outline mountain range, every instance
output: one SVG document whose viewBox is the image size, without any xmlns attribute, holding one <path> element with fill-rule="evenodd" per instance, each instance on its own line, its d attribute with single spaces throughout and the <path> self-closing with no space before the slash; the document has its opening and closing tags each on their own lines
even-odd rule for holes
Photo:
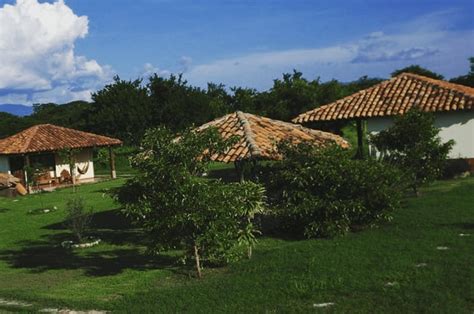
<svg viewBox="0 0 474 314">
<path fill-rule="evenodd" d="M 18 104 L 0 104 L 0 112 L 5 112 L 18 116 L 27 116 L 33 113 L 33 107 L 31 106 L 22 105 Z"/>
</svg>

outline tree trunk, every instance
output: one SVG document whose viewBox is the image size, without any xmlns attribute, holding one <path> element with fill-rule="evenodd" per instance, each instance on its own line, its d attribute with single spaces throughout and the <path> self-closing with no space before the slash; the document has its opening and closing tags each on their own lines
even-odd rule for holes
<svg viewBox="0 0 474 314">
<path fill-rule="evenodd" d="M 413 186 L 413 191 L 416 197 L 419 197 L 420 195 L 420 193 L 416 185 Z"/>
<path fill-rule="evenodd" d="M 357 130 L 357 140 L 358 144 L 357 151 L 357 158 L 360 159 L 364 159 L 363 137 L 363 129 L 362 120 L 358 119 L 356 122 Z"/>
<path fill-rule="evenodd" d="M 116 177 L 115 160 L 115 155 L 112 146 L 109 146 L 109 154 L 110 170 L 110 174 L 112 179 L 116 179 L 117 175 Z"/>
<path fill-rule="evenodd" d="M 248 259 L 251 259 L 252 255 L 252 247 L 253 246 L 249 245 L 248 250 Z"/>
<path fill-rule="evenodd" d="M 76 166 L 74 153 L 71 150 L 69 153 L 68 159 L 69 157 L 69 164 L 71 179 L 72 183 L 73 193 L 77 192 L 76 191 L 76 183 L 75 168 Z"/>
<path fill-rule="evenodd" d="M 194 252 L 196 264 L 196 267 L 198 278 L 202 278 L 201 268 L 200 263 L 200 259 L 197 245 L 194 245 Z"/>
</svg>

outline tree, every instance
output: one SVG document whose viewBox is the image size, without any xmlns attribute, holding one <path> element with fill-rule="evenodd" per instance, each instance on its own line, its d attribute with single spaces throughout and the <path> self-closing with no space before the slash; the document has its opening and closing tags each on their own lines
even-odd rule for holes
<svg viewBox="0 0 474 314">
<path fill-rule="evenodd" d="M 228 112 L 230 98 L 225 89 L 224 85 L 209 83 L 207 90 L 197 87 L 189 86 L 186 80 L 183 79 L 182 75 L 170 75 L 169 79 L 155 75 L 151 77 L 147 86 L 150 94 L 150 98 L 157 116 L 155 120 L 155 125 L 163 125 L 175 131 L 181 131 L 193 125 L 199 125 L 218 117 Z"/>
<path fill-rule="evenodd" d="M 435 79 L 439 80 L 443 80 L 444 79 L 443 75 L 433 72 L 432 71 L 422 67 L 418 65 L 411 65 L 404 68 L 396 70 L 390 74 L 392 75 L 390 76 L 394 77 L 402 73 L 406 72 L 416 74 Z"/>
<path fill-rule="evenodd" d="M 10 136 L 19 132 L 33 125 L 24 117 L 20 117 L 4 112 L 0 112 L 0 139 Z"/>
<path fill-rule="evenodd" d="M 54 103 L 36 104 L 33 105 L 34 111 L 28 118 L 36 123 L 48 123 L 71 128 L 84 130 L 88 130 L 87 119 L 87 113 L 91 106 L 90 103 L 83 101 L 74 101 L 69 103 L 59 105 Z"/>
<path fill-rule="evenodd" d="M 454 144 L 453 140 L 443 143 L 438 135 L 440 130 L 434 126 L 434 116 L 429 113 L 425 113 L 415 107 L 405 114 L 395 118 L 394 123 L 391 127 L 371 137 L 371 141 L 381 154 L 381 158 L 399 167 L 404 172 L 409 184 L 417 196 L 420 185 L 431 182 L 440 176 L 445 164 L 449 152 Z"/>
<path fill-rule="evenodd" d="M 231 98 L 230 105 L 232 111 L 240 111 L 257 114 L 260 113 L 259 108 L 258 102 L 258 98 L 260 94 L 257 90 L 249 88 L 236 87 L 232 87 L 231 90 L 233 94 Z"/>
<path fill-rule="evenodd" d="M 134 81 L 125 81 L 116 76 L 113 83 L 105 86 L 103 89 L 92 94 L 93 103 L 87 115 L 90 130 L 97 133 L 122 139 L 128 144 L 139 144 L 140 141 L 146 129 L 152 127 L 156 115 L 153 107 L 150 101 L 147 88 L 142 85 L 142 81 L 138 79 Z"/>
<path fill-rule="evenodd" d="M 474 87 L 474 57 L 470 57 L 469 59 L 470 65 L 470 70 L 468 74 L 462 76 L 456 77 L 451 79 L 450 82 L 467 86 Z"/>
<path fill-rule="evenodd" d="M 265 105 L 265 109 L 260 113 L 271 118 L 287 121 L 289 121 L 300 113 L 313 108 L 319 105 L 317 101 L 318 89 L 320 83 L 318 79 L 310 81 L 304 78 L 302 73 L 294 69 L 293 73 L 284 73 L 282 79 L 275 79 L 273 86 L 268 92 L 261 93 L 262 101 Z"/>
<path fill-rule="evenodd" d="M 224 141 L 215 129 L 209 129 L 199 134 L 186 130 L 177 140 L 174 134 L 164 127 L 147 131 L 141 146 L 143 150 L 132 158 L 132 165 L 139 170 L 139 175 L 129 181 L 117 193 L 117 198 L 124 206 L 124 212 L 146 231 L 149 238 L 149 249 L 153 252 L 174 248 L 183 249 L 185 261 L 193 258 L 198 276 L 201 277 L 201 270 L 203 261 L 215 264 L 226 263 L 241 257 L 240 248 L 254 246 L 256 229 L 252 222 L 252 217 L 263 209 L 264 197 L 264 189 L 259 185 L 251 182 L 226 184 L 218 180 L 208 180 L 197 176 L 205 170 L 212 154 L 227 148 L 235 139 Z"/>
</svg>

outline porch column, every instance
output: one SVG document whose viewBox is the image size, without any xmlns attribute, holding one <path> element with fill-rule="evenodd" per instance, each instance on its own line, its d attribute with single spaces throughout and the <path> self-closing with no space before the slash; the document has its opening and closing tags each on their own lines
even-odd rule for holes
<svg viewBox="0 0 474 314">
<path fill-rule="evenodd" d="M 28 194 L 29 194 L 32 192 L 29 184 L 30 178 L 28 178 L 28 171 L 26 170 L 30 170 L 30 160 L 28 155 L 26 153 L 24 156 L 24 180 L 25 180 L 24 184 Z"/>
<path fill-rule="evenodd" d="M 357 150 L 357 158 L 362 159 L 364 158 L 363 139 L 363 130 L 362 121 L 361 119 L 357 119 L 356 121 L 357 129 L 357 141 L 358 145 Z"/>
<path fill-rule="evenodd" d="M 112 179 L 116 179 L 116 175 L 115 160 L 115 155 L 112 146 L 109 146 L 109 155 L 110 167 L 111 177 Z"/>
<path fill-rule="evenodd" d="M 234 166 L 238 176 L 240 182 L 244 182 L 245 181 L 244 172 L 244 161 L 242 160 L 238 160 L 234 161 Z"/>
</svg>

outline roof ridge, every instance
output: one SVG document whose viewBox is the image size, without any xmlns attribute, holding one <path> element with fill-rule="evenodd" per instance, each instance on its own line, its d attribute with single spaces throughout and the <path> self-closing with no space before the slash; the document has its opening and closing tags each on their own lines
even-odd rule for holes
<svg viewBox="0 0 474 314">
<path fill-rule="evenodd" d="M 28 146 L 29 147 L 32 140 L 34 136 L 38 133 L 39 125 L 35 125 L 27 129 L 22 132 L 24 134 L 31 130 L 31 132 L 34 132 L 28 137 L 26 137 L 26 140 L 22 148 L 24 150 L 28 150 Z"/>
<path fill-rule="evenodd" d="M 298 116 L 291 120 L 294 123 L 298 123 L 303 122 L 305 121 L 300 121 L 300 116 L 309 114 L 317 110 L 323 109 L 327 107 L 327 106 L 331 106 L 335 104 L 341 103 L 347 100 L 355 97 L 361 94 L 364 94 L 369 93 L 374 89 L 379 88 L 388 84 L 395 80 L 398 76 L 396 76 L 381 82 L 370 87 L 365 89 L 360 90 L 354 93 L 337 100 L 320 106 L 311 110 L 302 113 L 298 115 Z"/>
<path fill-rule="evenodd" d="M 341 139 L 345 141 L 344 139 L 337 135 L 332 133 L 320 130 L 308 128 L 303 126 L 299 124 L 294 123 L 280 120 L 277 120 L 262 116 L 258 116 L 251 114 L 246 113 L 249 115 L 260 118 L 261 119 L 266 119 L 271 121 L 272 123 L 277 124 L 283 126 L 295 128 L 300 130 L 300 131 L 320 136 L 328 139 L 337 141 L 337 140 Z"/>
<path fill-rule="evenodd" d="M 408 72 L 404 72 L 400 74 L 395 77 L 404 76 L 410 76 L 413 78 L 418 79 L 422 81 L 436 85 L 442 88 L 445 88 L 450 87 L 462 93 L 466 93 L 466 91 L 473 93 L 472 96 L 474 96 L 474 88 L 468 86 L 450 82 L 445 80 L 437 79 L 413 73 Z"/>
<path fill-rule="evenodd" d="M 244 137 L 245 139 L 248 143 L 251 155 L 252 156 L 259 156 L 261 155 L 261 151 L 257 144 L 255 140 L 255 135 L 252 130 L 250 126 L 250 123 L 245 115 L 246 114 L 241 111 L 236 111 L 237 116 L 244 131 Z"/>
</svg>

